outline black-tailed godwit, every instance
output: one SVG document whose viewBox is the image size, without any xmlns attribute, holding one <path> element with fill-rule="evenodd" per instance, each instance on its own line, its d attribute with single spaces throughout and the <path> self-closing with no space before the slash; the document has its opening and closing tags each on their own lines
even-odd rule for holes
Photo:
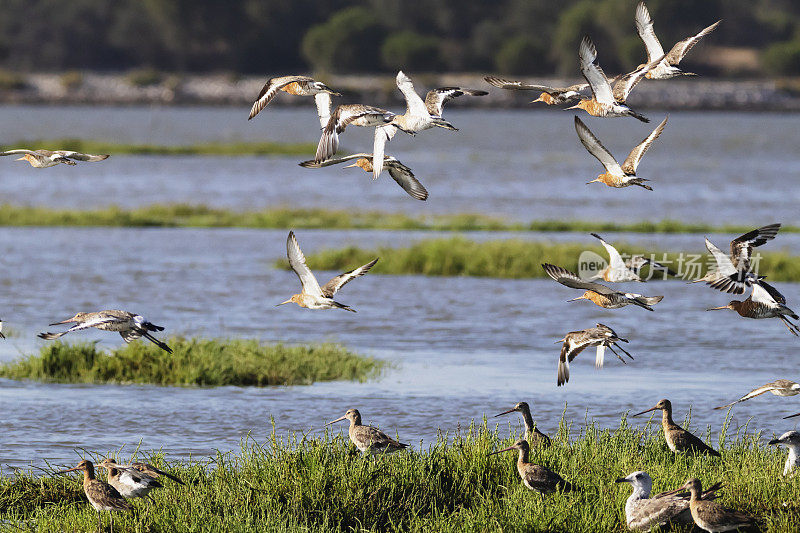
<svg viewBox="0 0 800 533">
<path fill-rule="evenodd" d="M 339 135 L 350 125 L 364 127 L 376 127 L 385 126 L 391 122 L 396 115 L 391 111 L 361 104 L 346 104 L 337 106 L 332 113 L 327 123 L 323 129 L 316 153 L 315 162 L 322 162 L 332 157 L 338 149 L 339 143 Z M 383 135 L 379 135 L 377 128 L 375 134 L 376 144 Z"/>
<path fill-rule="evenodd" d="M 549 469 L 543 466 L 528 462 L 530 449 L 528 441 L 520 439 L 511 446 L 507 448 L 490 453 L 489 455 L 493 455 L 508 451 L 518 451 L 517 469 L 524 485 L 528 488 L 543 494 L 559 490 L 565 492 L 580 490 L 570 482 L 564 480 L 561 476 Z"/>
<path fill-rule="evenodd" d="M 125 465 L 119 465 L 112 459 L 106 458 L 96 466 L 106 469 L 108 474 L 108 483 L 113 487 L 124 497 L 129 499 L 134 498 L 145 498 L 151 490 L 164 486 L 153 477 L 146 474 L 132 467 Z"/>
<path fill-rule="evenodd" d="M 609 264 L 588 280 L 601 279 L 608 282 L 621 282 L 634 281 L 641 282 L 646 281 L 640 277 L 640 270 L 646 265 L 650 265 L 651 270 L 658 269 L 672 276 L 678 276 L 675 272 L 662 264 L 640 255 L 634 255 L 624 261 L 621 255 L 615 247 L 605 241 L 602 237 L 595 233 L 590 233 L 593 237 L 597 238 L 609 254 Z"/>
<path fill-rule="evenodd" d="M 144 337 L 168 353 L 172 353 L 171 348 L 153 336 L 150 332 L 163 331 L 163 327 L 155 325 L 140 315 L 120 310 L 106 310 L 95 312 L 81 312 L 68 319 L 50 324 L 51 326 L 63 324 L 75 323 L 77 324 L 62 332 L 56 333 L 45 332 L 38 335 L 41 339 L 50 340 L 56 339 L 71 332 L 77 331 L 94 327 L 101 330 L 118 332 L 126 343 Z"/>
<path fill-rule="evenodd" d="M 702 529 L 711 533 L 726 532 L 755 526 L 755 521 L 749 516 L 739 511 L 726 508 L 711 499 L 702 499 L 702 489 L 701 482 L 695 478 L 690 478 L 682 488 L 690 491 L 690 511 L 695 524 Z"/>
<path fill-rule="evenodd" d="M 289 94 L 303 96 L 314 96 L 322 129 L 326 126 L 330 117 L 331 101 L 331 96 L 341 96 L 341 94 L 332 90 L 324 84 L 310 77 L 297 75 L 286 76 L 270 78 L 263 87 L 251 109 L 248 120 L 252 119 L 265 107 L 269 104 L 279 91 L 283 91 Z"/>
<path fill-rule="evenodd" d="M 633 356 L 616 343 L 623 342 L 628 343 L 628 340 L 620 337 L 609 327 L 603 324 L 597 323 L 595 327 L 583 330 L 570 332 L 562 339 L 556 342 L 563 342 L 559 357 L 557 373 L 557 386 L 561 386 L 569 381 L 569 363 L 587 347 L 596 346 L 595 368 L 602 368 L 604 364 L 605 349 L 609 348 L 623 363 L 627 362 L 614 349 L 614 345 L 633 361 Z"/>
<path fill-rule="evenodd" d="M 585 290 L 584 295 L 567 301 L 574 301 L 582 299 L 586 299 L 603 308 L 614 309 L 623 307 L 632 304 L 653 312 L 652 306 L 663 300 L 663 296 L 655 296 L 649 297 L 634 293 L 619 292 L 599 283 L 582 280 L 577 274 L 566 269 L 546 263 L 542 265 L 545 272 L 553 279 L 561 284 L 571 288 Z"/>
<path fill-rule="evenodd" d="M 785 397 L 792 396 L 800 394 L 800 384 L 786 379 L 780 379 L 770 382 L 752 390 L 740 398 L 730 403 L 713 408 L 718 410 L 730 407 L 738 403 L 743 402 L 760 395 L 769 392 L 776 396 Z"/>
<path fill-rule="evenodd" d="M 663 57 L 645 76 L 649 79 L 667 79 L 683 75 L 695 76 L 695 74 L 681 71 L 677 66 L 693 46 L 715 29 L 720 24 L 721 20 L 714 23 L 693 36 L 676 43 L 670 51 L 665 55 L 661 44 L 654 32 L 653 23 L 648 10 L 643 1 L 637 5 L 635 16 L 636 27 L 639 35 L 645 44 L 649 63 Z"/>
<path fill-rule="evenodd" d="M 387 453 L 393 453 L 407 448 L 410 445 L 401 443 L 391 438 L 376 428 L 371 426 L 363 425 L 361 421 L 361 415 L 357 409 L 349 409 L 343 416 L 325 424 L 327 426 L 343 420 L 348 420 L 350 423 L 348 431 L 349 437 L 351 441 L 356 447 L 360 451 L 364 454 L 377 455 Z"/>
<path fill-rule="evenodd" d="M 290 266 L 302 283 L 302 290 L 300 294 L 295 294 L 289 299 L 276 305 L 282 305 L 293 302 L 301 307 L 318 310 L 338 308 L 353 312 L 357 312 L 350 307 L 333 300 L 333 296 L 347 283 L 351 280 L 367 273 L 378 260 L 377 258 L 362 266 L 334 277 L 321 287 L 306 263 L 306 259 L 300 248 L 293 231 L 290 231 L 287 240 L 287 255 Z"/>
<path fill-rule="evenodd" d="M 651 411 L 658 410 L 662 410 L 662 427 L 666 442 L 670 450 L 674 452 L 701 453 L 707 453 L 713 456 L 721 456 L 718 452 L 706 444 L 700 439 L 675 423 L 672 418 L 672 406 L 670 401 L 666 399 L 661 399 L 655 406 L 651 408 L 633 415 L 635 417 Z"/>
<path fill-rule="evenodd" d="M 92 462 L 87 460 L 82 460 L 76 467 L 58 472 L 56 473 L 61 474 L 79 470 L 83 470 L 83 488 L 89 502 L 97 513 L 98 525 L 97 529 L 100 530 L 101 526 L 101 519 L 100 515 L 101 511 L 108 511 L 111 531 L 113 533 L 113 518 L 110 513 L 113 511 L 127 511 L 133 508 L 118 491 L 112 486 L 107 483 L 96 479 L 95 474 L 94 466 Z"/>
<path fill-rule="evenodd" d="M 611 187 L 620 188 L 635 185 L 652 191 L 652 187 L 643 183 L 649 180 L 636 176 L 636 171 L 643 156 L 655 139 L 659 137 L 665 127 L 668 117 L 663 120 L 643 141 L 633 148 L 621 166 L 610 152 L 605 148 L 599 140 L 576 115 L 574 121 L 576 131 L 581 142 L 590 154 L 599 160 L 607 171 L 588 183 L 601 182 Z"/>
<path fill-rule="evenodd" d="M 538 429 L 533 421 L 530 409 L 527 402 L 518 402 L 513 408 L 493 416 L 496 417 L 502 416 L 514 412 L 519 412 L 522 416 L 525 427 L 525 433 L 529 442 L 536 447 L 547 447 L 551 445 L 551 441 L 549 437 L 540 431 Z"/>
<path fill-rule="evenodd" d="M 496 87 L 507 90 L 525 90 L 540 91 L 541 93 L 539 97 L 531 101 L 531 103 L 542 102 L 548 105 L 559 105 L 574 102 L 582 97 L 581 92 L 589 87 L 588 83 L 577 84 L 562 88 L 536 84 L 531 84 L 519 81 L 509 80 L 492 76 L 488 76 L 483 79 L 490 84 Z"/>
<path fill-rule="evenodd" d="M 21 149 L 14 149 L 0 152 L 0 156 L 25 154 L 16 160 L 27 160 L 31 166 L 37 168 L 48 168 L 59 164 L 76 165 L 76 161 L 87 162 L 96 162 L 104 160 L 111 156 L 106 154 L 98 155 L 85 154 L 79 152 L 64 150 L 53 151 L 41 149 L 37 150 Z"/>
<path fill-rule="evenodd" d="M 752 291 L 749 297 L 745 301 L 731 300 L 727 305 L 709 308 L 708 311 L 729 309 L 734 311 L 744 318 L 758 319 L 779 318 L 793 335 L 797 336 L 800 331 L 797 324 L 792 322 L 788 319 L 800 320 L 800 316 L 786 306 L 785 297 L 773 287 L 762 280 L 750 280 Z"/>
</svg>

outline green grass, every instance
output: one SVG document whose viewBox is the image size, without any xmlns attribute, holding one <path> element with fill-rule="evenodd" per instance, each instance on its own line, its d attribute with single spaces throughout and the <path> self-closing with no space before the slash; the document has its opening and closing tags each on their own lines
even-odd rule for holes
<svg viewBox="0 0 800 533">
<path fill-rule="evenodd" d="M 758 434 L 741 433 L 728 438 L 721 450 L 721 459 L 670 453 L 659 430 L 652 425 L 642 429 L 630 428 L 624 418 L 617 429 L 603 430 L 592 424 L 576 429 L 563 420 L 551 448 L 532 452 L 531 461 L 549 467 L 583 489 L 577 493 L 554 493 L 541 497 L 521 485 L 515 466 L 516 455 L 510 452 L 490 457 L 487 453 L 508 446 L 512 440 L 483 425 L 444 438 L 426 449 L 370 459 L 360 457 L 347 442 L 345 432 L 314 437 L 272 437 L 262 444 L 246 441 L 238 454 L 219 454 L 209 460 L 170 464 L 168 469 L 188 483 L 184 486 L 167 481 L 164 489 L 152 493 L 155 503 L 135 502 L 137 513 L 115 514 L 115 531 L 414 531 L 557 531 L 570 532 L 625 531 L 623 508 L 631 486 L 614 483 L 614 479 L 640 469 L 652 474 L 655 492 L 677 488 L 689 477 L 698 477 L 707 486 L 716 481 L 724 482 L 720 503 L 760 518 L 766 532 L 800 531 L 800 476 L 785 479 L 780 476 L 786 452 L 767 447 Z M 0 480 L 0 519 L 37 531 L 93 530 L 96 515 L 82 496 L 79 479 L 18 473 Z M 163 466 L 163 457 L 156 456 L 153 461 Z"/>
<path fill-rule="evenodd" d="M 421 240 L 405 248 L 391 248 L 363 249 L 356 247 L 324 250 L 307 256 L 308 264 L 315 270 L 346 270 L 367 262 L 376 257 L 381 258 L 371 272 L 385 274 L 412 274 L 434 276 L 463 276 L 505 278 L 534 278 L 547 277 L 541 266 L 545 261 L 577 272 L 580 253 L 589 250 L 607 259 L 606 251 L 600 246 L 593 243 L 548 243 L 517 240 L 497 240 L 478 242 L 461 237 L 454 238 Z M 758 271 L 769 273 L 769 281 L 800 281 L 800 259 L 785 252 L 760 253 Z M 682 270 L 677 267 L 683 263 L 683 272 L 688 270 L 688 262 L 681 263 L 681 252 L 666 253 L 649 251 L 623 243 L 616 246 L 621 254 L 639 253 L 663 262 L 681 274 Z M 698 277 L 706 273 L 708 262 L 704 253 L 695 263 L 700 268 L 692 272 L 689 278 Z M 683 258 L 705 252 L 704 247 L 692 252 L 684 253 Z M 285 259 L 277 262 L 280 268 L 289 268 Z M 643 268 L 642 274 L 647 276 L 647 270 Z"/>
<path fill-rule="evenodd" d="M 36 149 L 42 148 L 54 150 L 71 150 L 86 153 L 120 155 L 148 155 L 171 156 L 198 155 L 225 156 L 256 155 L 279 155 L 306 156 L 314 153 L 317 145 L 310 143 L 258 142 L 254 143 L 243 142 L 221 143 L 212 143 L 189 145 L 161 145 L 116 143 L 104 141 L 65 138 L 61 139 L 49 139 L 21 140 L 14 143 L 0 147 L 5 150 L 21 147 Z"/>
<path fill-rule="evenodd" d="M 151 344 L 137 341 L 107 353 L 97 349 L 94 343 L 65 344 L 60 342 L 47 343 L 39 353 L 0 365 L 0 377 L 18 380 L 31 380 L 62 383 L 131 383 L 169 385 L 221 386 L 225 385 L 256 386 L 309 384 L 318 381 L 347 380 L 365 380 L 378 375 L 387 363 L 374 358 L 358 355 L 337 344 L 323 344 L 303 346 L 264 345 L 252 340 L 186 339 L 174 337 L 166 340 L 175 353 L 171 355 Z"/>
<path fill-rule="evenodd" d="M 722 233 L 736 235 L 752 230 L 752 226 L 717 226 L 687 223 L 669 220 L 623 224 L 582 221 L 535 221 L 527 223 L 517 223 L 479 214 L 460 214 L 417 216 L 388 212 L 279 207 L 255 211 L 239 211 L 209 207 L 201 204 L 156 204 L 127 210 L 116 206 L 93 210 L 61 210 L 44 207 L 18 206 L 0 203 L 0 226 L 90 226 L 113 227 L 238 227 L 264 229 L 363 229 L 441 231 L 477 231 L 596 232 L 600 233 L 613 232 L 677 234 L 688 233 Z M 782 226 L 781 233 L 800 233 L 800 226 Z M 169 150 L 185 150 L 184 146 Z"/>
</svg>

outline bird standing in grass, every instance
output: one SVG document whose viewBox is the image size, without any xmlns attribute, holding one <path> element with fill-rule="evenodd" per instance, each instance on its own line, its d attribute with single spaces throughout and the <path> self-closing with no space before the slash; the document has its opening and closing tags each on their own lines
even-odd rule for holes
<svg viewBox="0 0 800 533">
<path fill-rule="evenodd" d="M 576 486 L 569 482 L 564 480 L 561 476 L 549 469 L 543 466 L 528 462 L 530 449 L 528 442 L 524 439 L 520 439 L 511 446 L 507 448 L 490 453 L 489 455 L 493 455 L 508 451 L 518 450 L 517 469 L 524 485 L 528 488 L 538 492 L 543 495 L 558 490 L 565 492 L 575 491 L 579 490 Z"/>
<path fill-rule="evenodd" d="M 41 339 L 50 340 L 56 339 L 68 333 L 93 327 L 101 330 L 118 332 L 126 343 L 139 338 L 144 337 L 168 353 L 173 353 L 170 347 L 153 336 L 150 332 L 163 331 L 163 327 L 155 325 L 140 315 L 120 310 L 105 310 L 91 313 L 81 312 L 68 319 L 50 324 L 51 326 L 72 323 L 77 324 L 62 332 L 56 333 L 45 332 L 38 335 Z"/>
<path fill-rule="evenodd" d="M 371 426 L 363 425 L 361 421 L 361 415 L 357 409 L 349 409 L 343 416 L 325 424 L 327 426 L 343 420 L 348 420 L 350 423 L 348 431 L 349 437 L 351 441 L 362 454 L 378 455 L 386 453 L 393 453 L 407 448 L 409 445 L 398 442 L 376 428 Z"/>
<path fill-rule="evenodd" d="M 88 500 L 97 513 L 98 524 L 97 529 L 99 532 L 101 528 L 101 519 L 100 515 L 101 511 L 109 511 L 110 528 L 113 533 L 113 518 L 110 512 L 117 511 L 127 511 L 132 509 L 131 505 L 125 499 L 115 488 L 107 483 L 96 479 L 95 474 L 94 466 L 92 462 L 87 460 L 82 460 L 76 467 L 58 472 L 58 474 L 66 473 L 78 470 L 82 470 L 84 474 L 83 487 Z"/>
<path fill-rule="evenodd" d="M 661 399 L 655 406 L 651 408 L 633 415 L 635 417 L 651 411 L 658 410 L 662 410 L 662 428 L 666 442 L 670 450 L 674 452 L 703 453 L 707 453 L 713 456 L 720 456 L 719 452 L 713 449 L 697 437 L 675 423 L 672 417 L 672 406 L 670 401 L 666 399 Z"/>
<path fill-rule="evenodd" d="M 534 424 L 529 406 L 527 402 L 518 402 L 513 408 L 493 416 L 496 417 L 502 416 L 514 412 L 519 412 L 522 416 L 525 427 L 525 432 L 527 439 L 533 446 L 540 447 L 548 447 L 552 444 L 550 438 L 539 430 Z"/>
<path fill-rule="evenodd" d="M 690 491 L 690 511 L 695 524 L 702 529 L 711 533 L 717 533 L 742 529 L 755 526 L 753 518 L 739 511 L 726 508 L 711 499 L 702 499 L 702 489 L 701 482 L 695 478 L 690 478 L 682 488 Z"/>
<path fill-rule="evenodd" d="M 339 275 L 328 281 L 324 286 L 320 287 L 315 277 L 306 264 L 306 260 L 292 231 L 290 231 L 287 240 L 287 254 L 290 266 L 300 279 L 302 286 L 302 293 L 293 295 L 290 299 L 276 305 L 278 306 L 293 302 L 301 307 L 318 310 L 337 308 L 353 312 L 357 312 L 350 307 L 333 300 L 333 296 L 347 283 L 351 280 L 367 273 L 378 260 L 377 258 L 358 268 Z"/>
<path fill-rule="evenodd" d="M 104 160 L 111 156 L 106 154 L 96 155 L 86 154 L 74 151 L 64 150 L 53 151 L 41 149 L 37 150 L 21 149 L 16 149 L 0 152 L 0 156 L 25 154 L 16 160 L 26 160 L 33 168 L 46 168 L 61 164 L 66 164 L 72 166 L 76 165 L 76 161 L 87 162 L 96 162 Z"/>
<path fill-rule="evenodd" d="M 153 477 L 146 474 L 128 465 L 118 465 L 112 458 L 106 458 L 96 466 L 106 469 L 108 473 L 108 483 L 113 487 L 124 497 L 129 499 L 134 498 L 145 498 L 151 490 L 162 487 L 161 483 Z"/>
</svg>

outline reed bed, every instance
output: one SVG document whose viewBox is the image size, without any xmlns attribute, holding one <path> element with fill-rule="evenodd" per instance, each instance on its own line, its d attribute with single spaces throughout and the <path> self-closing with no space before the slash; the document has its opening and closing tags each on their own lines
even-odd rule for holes
<svg viewBox="0 0 800 533">
<path fill-rule="evenodd" d="M 223 386 L 227 385 L 258 386 L 310 384 L 318 381 L 351 380 L 363 381 L 378 376 L 388 363 L 381 360 L 356 354 L 337 344 L 325 344 L 294 346 L 280 344 L 264 345 L 255 340 L 182 338 L 174 337 L 166 340 L 175 353 L 170 354 L 149 343 L 138 341 L 108 352 L 98 349 L 95 343 L 66 344 L 58 341 L 44 345 L 39 353 L 0 365 L 0 377 L 18 380 L 30 380 L 61 383 L 128 383 L 168 385 Z"/>
<path fill-rule="evenodd" d="M 433 276 L 463 276 L 505 278 L 539 278 L 547 277 L 540 264 L 547 262 L 578 272 L 578 261 L 582 251 L 591 251 L 607 259 L 607 254 L 601 246 L 594 244 L 533 242 L 520 240 L 495 240 L 478 242 L 461 237 L 422 240 L 404 248 L 383 247 L 375 249 L 364 249 L 357 247 L 330 249 L 307 255 L 308 264 L 315 270 L 334 270 L 350 269 L 380 256 L 380 260 L 370 272 L 381 274 L 409 274 Z M 669 252 L 646 250 L 623 243 L 614 243 L 621 254 L 639 254 L 659 260 L 689 280 L 706 274 L 710 263 L 703 247 L 691 252 Z M 800 259 L 786 252 L 758 252 L 757 271 L 768 274 L 769 281 L 800 281 Z M 278 266 L 288 268 L 287 260 L 279 260 Z M 648 277 L 648 266 L 642 270 L 642 276 Z M 656 279 L 664 278 L 660 271 L 655 271 Z"/>
<path fill-rule="evenodd" d="M 154 504 L 135 501 L 136 513 L 115 514 L 115 531 L 437 531 L 550 531 L 573 532 L 625 531 L 623 504 L 631 491 L 629 484 L 614 484 L 614 479 L 640 469 L 653 475 L 655 492 L 680 487 L 688 477 L 698 477 L 706 484 L 723 481 L 722 503 L 759 517 L 764 531 L 789 533 L 800 530 L 800 477 L 782 478 L 781 472 L 786 453 L 767 447 L 760 435 L 743 432 L 728 437 L 721 431 L 722 458 L 673 454 L 667 449 L 660 431 L 654 424 L 632 429 L 624 417 L 616 429 L 602 429 L 592 422 L 577 429 L 563 419 L 552 448 L 532 452 L 531 461 L 549 467 L 580 487 L 580 492 L 539 495 L 522 486 L 515 467 L 516 455 L 510 452 L 489 457 L 489 452 L 508 446 L 516 437 L 484 423 L 453 434 L 444 434 L 430 447 L 378 458 L 362 458 L 349 443 L 344 432 L 311 437 L 294 435 L 283 438 L 274 435 L 265 442 L 245 441 L 237 454 L 220 453 L 206 461 L 188 461 L 165 465 L 160 455 L 151 459 L 188 483 L 183 486 L 167 481 L 163 490 L 153 492 Z M 82 495 L 79 479 L 19 472 L 0 480 L 0 523 L 34 531 L 93 530 L 96 516 Z M 87 454 L 97 461 L 101 454 Z"/>
<path fill-rule="evenodd" d="M 130 209 L 114 206 L 93 210 L 58 209 L 0 204 L 0 226 L 87 226 L 110 227 L 236 227 L 260 229 L 363 229 L 390 230 L 441 231 L 571 232 L 680 234 L 697 233 L 701 234 L 722 233 L 734 236 L 752 230 L 754 226 L 734 225 L 717 226 L 669 220 L 626 223 L 596 222 L 573 220 L 546 220 L 526 222 L 515 222 L 484 215 L 467 213 L 424 216 L 409 215 L 399 212 L 364 211 L 279 207 L 255 211 L 240 211 L 209 207 L 203 204 L 156 204 Z M 800 227 L 787 225 L 781 228 L 782 233 L 800 233 Z"/>
</svg>

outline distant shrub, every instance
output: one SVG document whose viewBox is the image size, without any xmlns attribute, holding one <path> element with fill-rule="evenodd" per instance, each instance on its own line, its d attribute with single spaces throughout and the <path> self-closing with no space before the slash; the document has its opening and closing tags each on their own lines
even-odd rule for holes
<svg viewBox="0 0 800 533">
<path fill-rule="evenodd" d="M 771 74 L 784 75 L 795 75 L 800 74 L 800 38 L 795 40 L 777 43 L 773 44 L 766 48 L 762 54 L 762 61 L 764 69 Z"/>
<path fill-rule="evenodd" d="M 365 7 L 355 6 L 336 11 L 325 23 L 311 27 L 303 37 L 301 48 L 303 56 L 314 69 L 320 71 L 364 71 L 377 70 L 380 66 L 378 52 L 383 35 L 380 21 L 373 11 Z"/>
<path fill-rule="evenodd" d="M 25 88 L 27 84 L 25 78 L 20 74 L 5 70 L 0 70 L 0 90 L 19 90 Z"/>
<path fill-rule="evenodd" d="M 384 42 L 381 48 L 381 54 L 383 65 L 390 69 L 401 68 L 420 71 L 432 71 L 441 67 L 441 59 L 439 55 L 439 39 L 432 36 L 427 36 L 411 31 L 403 31 L 391 34 Z"/>
<path fill-rule="evenodd" d="M 145 87 L 159 84 L 163 78 L 163 74 L 155 69 L 144 68 L 131 71 L 126 75 L 126 81 L 131 85 L 137 87 Z"/>
<path fill-rule="evenodd" d="M 495 69 L 499 72 L 511 74 L 528 74 L 538 72 L 542 70 L 542 63 L 543 57 L 539 48 L 529 37 L 521 35 L 507 40 L 502 44 L 494 59 Z"/>
</svg>

